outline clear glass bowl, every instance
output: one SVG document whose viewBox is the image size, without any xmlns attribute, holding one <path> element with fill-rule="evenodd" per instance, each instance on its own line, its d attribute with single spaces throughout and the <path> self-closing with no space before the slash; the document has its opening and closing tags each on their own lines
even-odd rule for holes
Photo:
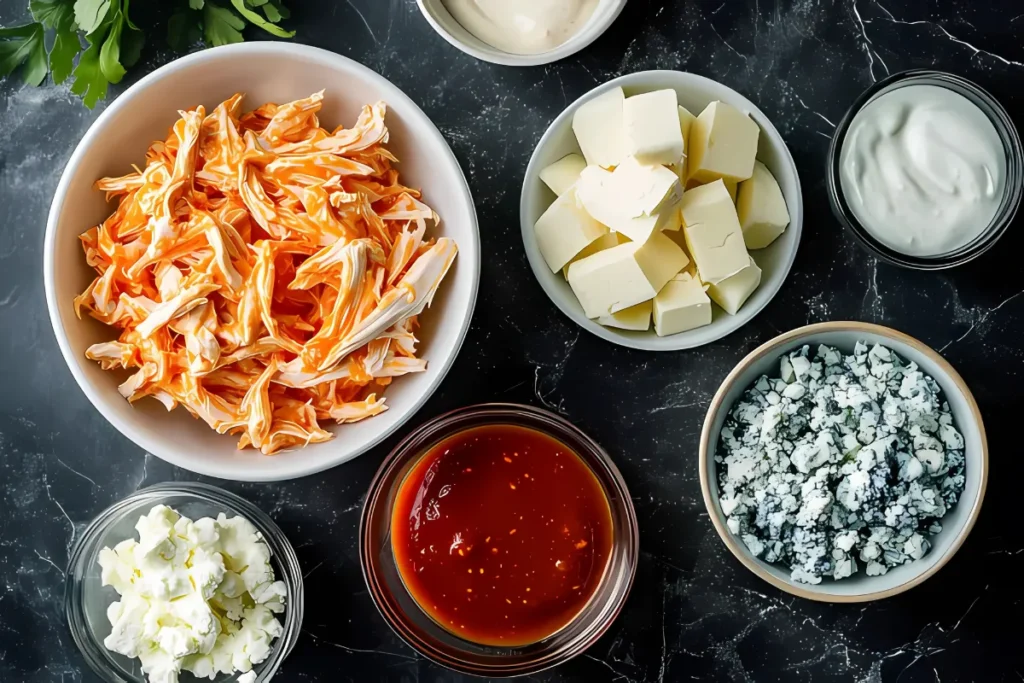
<svg viewBox="0 0 1024 683">
<path fill-rule="evenodd" d="M 985 90 L 965 78 L 945 72 L 920 69 L 896 73 L 878 82 L 868 89 L 855 101 L 837 127 L 831 143 L 828 156 L 827 185 L 830 203 L 835 216 L 857 239 L 864 248 L 882 260 L 895 265 L 918 270 L 938 270 L 965 264 L 992 248 L 1013 222 L 1024 193 L 1024 148 L 1013 122 L 999 101 Z M 911 85 L 931 85 L 945 88 L 963 96 L 980 108 L 993 124 L 1003 144 L 1007 173 L 1003 196 L 999 208 L 989 225 L 971 242 L 951 252 L 932 256 L 917 256 L 905 254 L 888 247 L 872 236 L 855 217 L 842 191 L 840 161 L 846 136 L 855 117 L 866 105 L 888 92 Z"/>
<path fill-rule="evenodd" d="M 457 410 L 427 422 L 401 442 L 383 463 L 370 486 L 360 523 L 360 562 L 369 591 L 383 618 L 404 641 L 433 662 L 463 673 L 493 677 L 527 675 L 558 665 L 583 652 L 606 631 L 622 609 L 635 576 L 639 548 L 637 520 L 625 482 L 607 453 L 574 425 L 556 415 L 527 406 L 507 404 L 485 404 Z M 401 579 L 391 546 L 391 514 L 399 487 L 414 464 L 438 442 L 464 430 L 484 425 L 515 425 L 537 430 L 566 444 L 590 467 L 604 490 L 610 506 L 613 525 L 613 545 L 607 568 L 597 590 L 582 611 L 564 628 L 545 639 L 527 646 L 502 648 L 478 644 L 462 639 L 443 628 L 419 607 Z"/>
<path fill-rule="evenodd" d="M 241 516 L 249 520 L 262 534 L 271 551 L 272 561 L 277 578 L 286 584 L 287 594 L 282 636 L 275 640 L 269 657 L 254 668 L 258 683 L 268 683 L 292 649 L 300 634 L 304 607 L 304 594 L 302 574 L 294 548 L 274 521 L 253 504 L 238 496 L 213 486 L 197 483 L 165 483 L 143 489 L 106 509 L 88 526 L 72 550 L 69 563 L 65 593 L 65 611 L 73 639 L 93 671 L 106 683 L 147 683 L 138 661 L 107 650 L 102 642 L 112 629 L 106 616 L 107 606 L 120 598 L 113 588 L 101 585 L 100 568 L 97 559 L 101 548 L 111 547 L 128 538 L 137 538 L 134 526 L 154 505 L 164 504 L 193 519 L 225 513 L 230 517 Z M 214 679 L 215 683 L 229 683 L 237 680 L 239 674 L 223 674 Z M 185 672 L 181 677 L 181 683 L 205 682 Z"/>
</svg>

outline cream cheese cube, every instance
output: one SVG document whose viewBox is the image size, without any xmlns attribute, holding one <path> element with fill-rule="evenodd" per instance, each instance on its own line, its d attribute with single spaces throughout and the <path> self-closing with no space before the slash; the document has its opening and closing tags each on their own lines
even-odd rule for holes
<svg viewBox="0 0 1024 683">
<path fill-rule="evenodd" d="M 569 284 L 579 300 L 588 318 L 598 319 L 654 298 L 663 286 L 686 266 L 689 260 L 683 251 L 672 240 L 660 233 L 655 233 L 646 244 L 631 242 L 601 251 L 571 264 L 568 271 Z"/>
<path fill-rule="evenodd" d="M 693 123 L 695 122 L 696 118 L 691 112 L 680 104 L 677 108 L 679 122 L 684 145 L 684 153 L 682 159 L 672 165 L 673 170 L 677 173 L 682 183 L 686 183 L 688 175 L 689 138 Z"/>
<path fill-rule="evenodd" d="M 701 279 L 706 284 L 717 284 L 748 266 L 749 259 L 735 207 L 723 182 L 719 180 L 685 192 L 680 206 L 687 249 L 695 262 Z"/>
<path fill-rule="evenodd" d="M 562 158 L 540 171 L 539 178 L 554 192 L 556 196 L 560 196 L 570 189 L 577 181 L 581 173 L 586 166 L 586 162 L 582 156 L 574 153 Z"/>
<path fill-rule="evenodd" d="M 617 165 L 628 156 L 626 137 L 623 118 L 623 104 L 626 98 L 621 86 L 604 93 L 582 104 L 573 116 L 572 127 L 579 145 L 588 164 L 607 168 Z"/>
<path fill-rule="evenodd" d="M 576 189 L 573 187 L 554 201 L 535 224 L 535 233 L 540 251 L 552 272 L 557 272 L 568 263 L 581 251 L 608 231 L 606 227 L 602 225 L 582 208 L 577 200 Z"/>
<path fill-rule="evenodd" d="M 721 179 L 725 186 L 734 204 L 736 203 L 737 199 L 739 182 L 733 180 Z M 695 181 L 697 180 L 689 179 L 684 186 L 687 191 L 696 187 L 699 187 L 708 183 Z"/>
<path fill-rule="evenodd" d="M 683 195 L 682 185 L 676 173 L 662 165 L 649 165 L 642 163 L 637 157 L 629 156 L 612 172 L 607 188 L 619 204 L 623 213 L 629 217 L 652 216 L 665 208 L 677 205 Z"/>
<path fill-rule="evenodd" d="M 718 283 L 709 286 L 707 292 L 711 299 L 730 315 L 735 315 L 760 284 L 762 272 L 751 257 L 747 266 L 732 276 Z"/>
<path fill-rule="evenodd" d="M 674 90 L 666 89 L 633 96 L 626 99 L 623 106 L 623 116 L 627 142 L 627 153 L 634 156 L 645 164 L 678 164 L 683 157 L 685 145 L 679 119 L 677 94 Z"/>
<path fill-rule="evenodd" d="M 737 202 L 737 211 L 747 249 L 760 249 L 768 246 L 784 232 L 790 223 L 790 217 L 784 197 L 777 181 L 768 169 L 760 162 L 755 162 L 753 174 L 751 178 L 740 184 Z"/>
<path fill-rule="evenodd" d="M 741 182 L 751 177 L 758 144 L 760 129 L 751 118 L 734 107 L 722 102 L 712 102 L 697 118 L 692 127 L 689 139 L 688 162 L 688 178 L 705 183 L 721 178 Z"/>
<path fill-rule="evenodd" d="M 653 308 L 653 301 L 646 301 L 639 304 L 605 316 L 598 317 L 598 322 L 602 325 L 626 330 L 641 331 L 646 331 L 650 328 Z"/>
<path fill-rule="evenodd" d="M 664 227 L 673 223 L 675 211 L 664 211 L 652 216 L 641 215 L 634 217 L 629 216 L 613 189 L 612 180 L 613 173 L 596 166 L 589 166 L 583 171 L 577 186 L 578 199 L 588 214 L 602 224 L 615 231 L 623 234 L 632 241 L 644 244 L 656 233 Z"/>
<path fill-rule="evenodd" d="M 707 295 L 701 282 L 689 273 L 681 273 L 668 282 L 653 300 L 653 314 L 656 333 L 660 336 L 676 334 L 712 323 L 712 312 L 711 301 Z"/>
<path fill-rule="evenodd" d="M 567 265 L 562 268 L 563 276 L 567 278 L 569 266 L 575 261 L 580 260 L 596 253 L 630 241 L 627 237 L 617 232 L 608 232 L 591 243 L 582 250 L 575 256 L 571 260 Z"/>
</svg>

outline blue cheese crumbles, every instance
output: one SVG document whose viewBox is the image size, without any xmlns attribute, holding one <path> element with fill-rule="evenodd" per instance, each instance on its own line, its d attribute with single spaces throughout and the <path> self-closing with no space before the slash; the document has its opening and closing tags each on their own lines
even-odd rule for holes
<svg viewBox="0 0 1024 683">
<path fill-rule="evenodd" d="M 965 484 L 965 442 L 936 381 L 886 347 L 858 342 L 851 356 L 829 346 L 805 347 L 781 357 L 779 378 L 760 377 L 733 406 L 723 426 L 716 456 L 721 506 L 729 528 L 759 559 L 789 567 L 793 581 L 816 584 L 824 577 L 843 579 L 862 569 L 870 576 L 885 574 L 889 569 L 924 556 L 930 549 L 929 537 L 941 531 L 940 519 L 957 503 Z"/>
</svg>

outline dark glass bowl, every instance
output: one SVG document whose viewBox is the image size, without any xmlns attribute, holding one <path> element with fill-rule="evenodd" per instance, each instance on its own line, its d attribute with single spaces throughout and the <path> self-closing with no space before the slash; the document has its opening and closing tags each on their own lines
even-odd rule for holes
<svg viewBox="0 0 1024 683">
<path fill-rule="evenodd" d="M 878 82 L 868 89 L 855 101 L 837 127 L 828 152 L 827 186 L 831 207 L 836 217 L 867 251 L 884 261 L 899 266 L 919 270 L 938 270 L 959 266 L 976 258 L 992 248 L 1011 224 L 1017 212 L 1024 190 L 1024 149 L 1015 126 L 1004 108 L 991 94 L 965 78 L 945 72 L 921 69 L 896 73 Z M 908 255 L 888 247 L 872 236 L 857 219 L 843 195 L 840 163 L 843 146 L 853 120 L 866 105 L 888 92 L 911 85 L 931 85 L 945 88 L 965 97 L 981 109 L 993 124 L 1002 142 L 1006 158 L 1006 180 L 1001 204 L 989 225 L 971 242 L 953 251 L 933 256 Z"/>
<path fill-rule="evenodd" d="M 583 652 L 606 631 L 623 607 L 635 576 L 639 548 L 637 520 L 625 482 L 608 454 L 584 433 L 559 416 L 527 406 L 507 404 L 486 404 L 460 409 L 427 422 L 400 443 L 382 465 L 371 484 L 360 522 L 360 560 L 368 589 L 383 618 L 404 641 L 428 659 L 458 672 L 491 677 L 529 675 L 560 664 Z M 391 545 L 391 514 L 399 488 L 410 470 L 435 444 L 461 431 L 485 425 L 513 425 L 537 430 L 565 444 L 585 462 L 601 484 L 610 506 L 613 526 L 613 546 L 603 578 L 589 602 L 568 625 L 542 641 L 519 647 L 499 647 L 482 645 L 462 639 L 440 626 L 418 606 L 400 578 Z"/>
</svg>

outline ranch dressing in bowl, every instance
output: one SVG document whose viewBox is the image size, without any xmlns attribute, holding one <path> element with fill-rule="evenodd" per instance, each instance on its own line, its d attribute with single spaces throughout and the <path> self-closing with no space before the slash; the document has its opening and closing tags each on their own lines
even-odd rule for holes
<svg viewBox="0 0 1024 683">
<path fill-rule="evenodd" d="M 599 4 L 599 0 L 443 0 L 443 5 L 458 23 L 477 38 L 491 46 L 510 53 L 526 55 L 543 53 L 557 48 L 578 33 L 590 19 Z"/>
<path fill-rule="evenodd" d="M 938 85 L 911 85 L 886 92 L 863 107 L 856 115 L 843 142 L 840 159 L 841 189 L 855 218 L 871 236 L 889 248 L 910 256 L 938 256 L 960 249 L 985 232 L 999 211 L 1004 193 L 1007 174 L 1006 153 L 1002 139 L 987 114 L 965 96 Z"/>
</svg>

